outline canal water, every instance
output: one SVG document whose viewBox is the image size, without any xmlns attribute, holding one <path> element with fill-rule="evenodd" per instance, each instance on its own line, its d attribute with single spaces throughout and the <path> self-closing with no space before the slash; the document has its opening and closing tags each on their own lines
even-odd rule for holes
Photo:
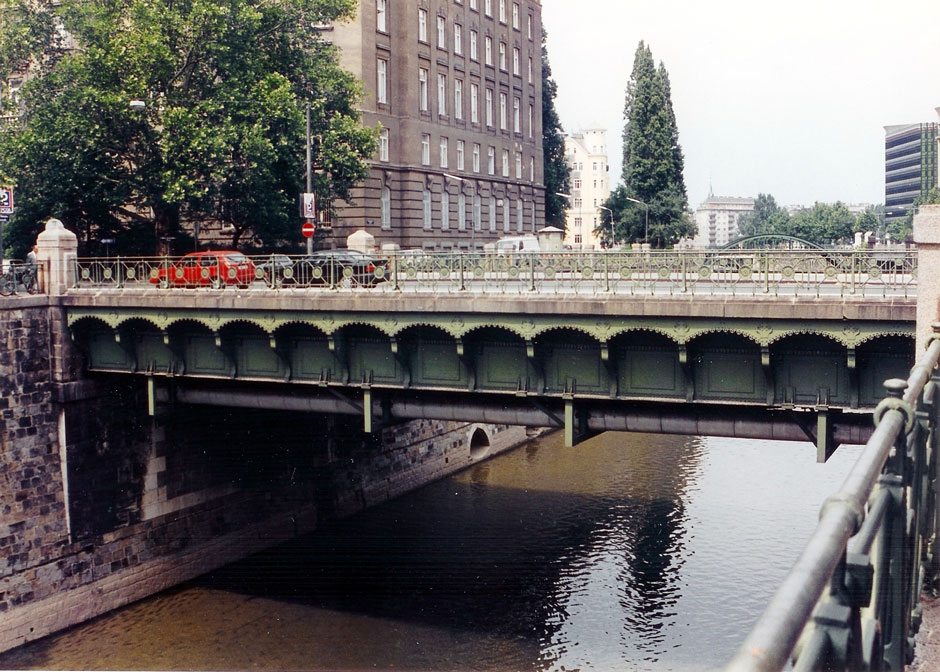
<svg viewBox="0 0 940 672">
<path fill-rule="evenodd" d="M 616 433 L 603 434 L 570 450 L 563 447 L 561 434 L 552 434 L 397 500 L 322 528 L 315 533 L 227 567 L 188 584 L 0 656 L 0 668 L 71 669 L 523 670 L 704 670 L 721 668 L 732 656 L 813 531 L 821 501 L 838 487 L 861 448 L 842 447 L 826 466 L 815 464 L 815 447 L 810 444 Z"/>
</svg>

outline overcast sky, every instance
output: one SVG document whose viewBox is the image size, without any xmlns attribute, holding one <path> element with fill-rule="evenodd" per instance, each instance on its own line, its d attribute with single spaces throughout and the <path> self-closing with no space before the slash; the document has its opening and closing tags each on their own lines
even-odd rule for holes
<svg viewBox="0 0 940 672">
<path fill-rule="evenodd" d="M 685 158 L 685 179 L 691 206 L 696 207 L 707 197 L 710 184 L 716 196 L 752 196 L 768 192 L 782 205 L 821 202 L 884 202 L 884 125 L 939 121 L 940 91 L 940 1 L 925 0 L 542 0 L 543 23 L 548 33 L 549 60 L 558 89 L 556 105 L 566 133 L 589 127 L 606 128 L 612 185 L 620 181 L 624 94 L 640 39 L 650 45 L 655 63 L 663 62 L 670 76 L 673 102 Z"/>
</svg>

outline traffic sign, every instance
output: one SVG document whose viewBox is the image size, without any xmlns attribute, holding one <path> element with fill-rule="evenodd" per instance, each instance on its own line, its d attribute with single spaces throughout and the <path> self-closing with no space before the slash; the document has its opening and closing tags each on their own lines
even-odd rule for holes
<svg viewBox="0 0 940 672">
<path fill-rule="evenodd" d="M 304 237 L 310 238 L 314 235 L 315 231 L 315 226 L 313 222 L 307 222 L 304 223 L 301 230 Z"/>
</svg>

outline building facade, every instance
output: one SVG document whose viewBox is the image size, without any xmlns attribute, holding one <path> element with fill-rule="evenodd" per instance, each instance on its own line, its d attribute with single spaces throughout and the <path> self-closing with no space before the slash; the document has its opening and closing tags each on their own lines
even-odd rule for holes
<svg viewBox="0 0 940 672">
<path fill-rule="evenodd" d="M 586 129 L 572 134 L 565 137 L 566 160 L 570 169 L 571 191 L 566 223 L 566 232 L 564 243 L 574 249 L 583 249 L 588 250 L 600 248 L 600 236 L 594 231 L 602 221 L 602 206 L 610 194 L 609 168 L 607 154 L 606 129 Z"/>
<path fill-rule="evenodd" d="M 885 126 L 885 223 L 906 217 L 911 211 L 915 198 L 926 195 L 938 183 L 937 157 L 938 153 L 938 122 L 901 125 Z"/>
<path fill-rule="evenodd" d="M 739 237 L 739 220 L 741 216 L 753 211 L 755 202 L 754 198 L 728 197 L 719 197 L 709 194 L 708 198 L 695 210 L 695 221 L 697 229 L 693 242 L 693 246 L 703 248 L 724 246 Z"/>
<path fill-rule="evenodd" d="M 482 249 L 483 244 L 505 235 L 534 232 L 544 221 L 544 200 L 541 113 L 541 9 L 539 0 L 361 0 L 356 20 L 332 27 L 332 40 L 341 50 L 341 64 L 362 80 L 365 95 L 362 102 L 363 124 L 380 127 L 379 147 L 365 182 L 355 189 L 350 203 L 338 203 L 332 222 L 332 245 L 342 247 L 349 234 L 363 228 L 375 237 L 376 247 L 436 250 Z"/>
</svg>

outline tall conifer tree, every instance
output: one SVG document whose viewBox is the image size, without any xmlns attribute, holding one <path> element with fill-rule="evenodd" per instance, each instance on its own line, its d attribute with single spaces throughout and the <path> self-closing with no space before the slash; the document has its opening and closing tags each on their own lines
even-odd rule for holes
<svg viewBox="0 0 940 672">
<path fill-rule="evenodd" d="M 545 224 L 564 229 L 566 222 L 566 211 L 569 205 L 567 199 L 556 194 L 560 193 L 567 194 L 570 188 L 570 169 L 565 159 L 565 144 L 562 126 L 553 102 L 557 92 L 557 85 L 551 77 L 551 71 L 547 50 L 547 34 L 543 28 L 542 35 L 542 130 L 543 152 L 543 170 L 545 189 Z"/>
</svg>

